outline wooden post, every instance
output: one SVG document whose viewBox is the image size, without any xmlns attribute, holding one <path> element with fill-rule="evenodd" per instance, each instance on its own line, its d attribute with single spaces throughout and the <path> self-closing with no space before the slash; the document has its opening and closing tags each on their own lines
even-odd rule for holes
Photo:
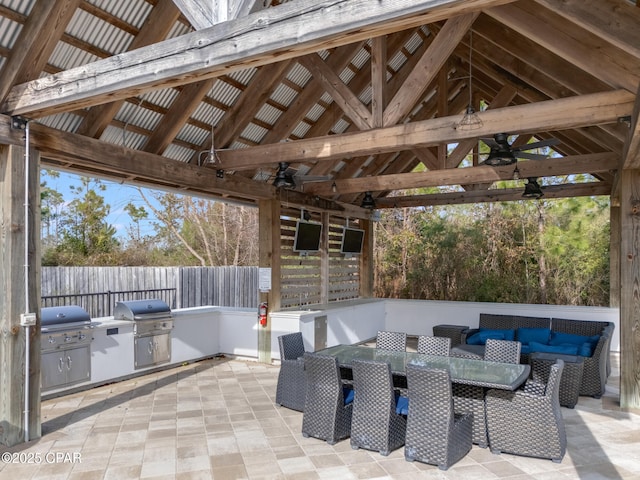
<svg viewBox="0 0 640 480">
<path fill-rule="evenodd" d="M 620 244 L 621 240 L 620 223 L 620 219 L 621 211 L 619 203 L 615 206 L 612 197 L 612 202 L 610 208 L 610 295 L 609 306 L 615 308 L 620 308 L 620 267 L 621 257 Z"/>
<path fill-rule="evenodd" d="M 40 325 L 39 316 L 40 306 L 39 193 L 39 164 L 37 154 L 31 153 L 28 172 L 26 168 L 25 149 L 21 147 L 0 145 L 0 249 L 2 253 L 0 271 L 0 367 L 0 444 L 10 446 L 22 443 L 25 437 L 25 381 L 29 386 L 28 412 L 29 416 L 29 439 L 41 437 L 40 395 Z M 36 326 L 30 327 L 29 344 L 30 353 L 28 379 L 25 375 L 26 355 L 26 328 L 21 326 L 20 317 L 27 309 L 25 295 L 25 273 L 28 277 L 28 311 L 38 314 Z M 25 218 L 25 176 L 27 172 L 29 176 L 28 218 Z M 28 253 L 25 254 L 25 237 L 28 228 Z"/>
<path fill-rule="evenodd" d="M 321 212 L 322 234 L 320 244 L 321 263 L 320 264 L 320 303 L 325 304 L 329 303 L 329 289 L 330 277 L 329 273 L 330 269 L 329 242 L 329 212 Z"/>
<path fill-rule="evenodd" d="M 259 292 L 259 301 L 268 303 L 269 312 L 280 310 L 280 205 L 279 200 L 264 200 L 259 202 L 259 269 L 271 269 L 271 290 Z M 261 326 L 256 319 L 256 326 L 258 330 L 258 360 L 263 363 L 271 363 L 271 319 L 269 315 L 266 326 Z M 256 305 L 256 318 L 258 313 Z"/>
<path fill-rule="evenodd" d="M 362 227 L 365 231 L 363 246 L 362 252 L 360 256 L 360 297 L 365 298 L 369 298 L 373 297 L 374 274 L 373 270 L 374 262 L 374 243 L 373 222 L 370 220 L 362 220 Z"/>
<path fill-rule="evenodd" d="M 622 170 L 621 177 L 620 199 L 621 203 L 620 228 L 621 233 L 620 244 L 620 346 L 621 355 L 620 404 L 622 408 L 640 408 L 640 291 L 638 287 L 640 280 L 640 170 Z"/>
</svg>

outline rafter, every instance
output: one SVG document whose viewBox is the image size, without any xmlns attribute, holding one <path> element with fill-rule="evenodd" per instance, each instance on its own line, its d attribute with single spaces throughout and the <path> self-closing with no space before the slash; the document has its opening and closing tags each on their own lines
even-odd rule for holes
<svg viewBox="0 0 640 480">
<path fill-rule="evenodd" d="M 466 191 L 434 194 L 399 196 L 376 199 L 376 209 L 415 207 L 434 206 L 511 201 L 523 201 L 523 188 L 498 188 L 488 190 L 474 191 Z M 604 195 L 609 195 L 611 188 L 610 184 L 599 182 L 587 182 L 589 183 L 552 185 L 543 187 L 544 200 L 585 196 Z"/>
<path fill-rule="evenodd" d="M 44 69 L 58 41 L 62 36 L 68 23 L 80 4 L 82 0 L 57 0 L 45 2 L 37 2 L 23 27 L 7 60 L 0 71 L 0 99 L 4 99 L 14 85 L 36 79 Z"/>
<path fill-rule="evenodd" d="M 265 145 L 241 150 L 231 150 L 223 152 L 221 168 L 237 170 L 271 163 L 275 161 L 328 160 L 351 155 L 373 154 L 404 149 L 422 145 L 433 145 L 444 142 L 455 142 L 469 138 L 492 135 L 496 132 L 508 131 L 512 133 L 534 132 L 540 129 L 563 129 L 603 123 L 617 122 L 619 118 L 631 114 L 636 96 L 624 90 L 595 94 L 567 98 L 480 112 L 483 126 L 472 132 L 456 130 L 454 126 L 459 119 L 451 116 L 368 131 L 301 140 L 284 144 Z"/>
<path fill-rule="evenodd" d="M 2 107 L 2 112 L 34 117 L 67 111 L 138 95 L 140 92 L 190 83 L 205 78 L 211 78 L 233 71 L 266 64 L 279 60 L 296 57 L 325 48 L 329 48 L 444 19 L 452 16 L 508 3 L 508 0 L 469 0 L 462 2 L 455 0 L 397 0 L 393 2 L 372 2 L 368 0 L 299 0 L 270 9 L 266 9 L 248 16 L 165 41 L 160 44 L 140 49 L 62 72 L 54 77 L 47 77 L 16 86 L 12 89 Z"/>
<path fill-rule="evenodd" d="M 404 189 L 478 183 L 491 183 L 501 180 L 512 180 L 514 166 L 492 167 L 484 166 L 457 168 L 433 171 L 392 174 L 373 177 L 362 177 L 345 180 L 336 180 L 336 189 L 342 193 L 354 193 L 366 191 L 405 190 Z M 557 158 L 535 161 L 517 162 L 521 177 L 535 177 L 556 176 L 607 171 L 616 169 L 618 165 L 618 157 L 614 154 L 606 153 Z M 329 194 L 329 181 L 310 185 L 307 192 L 321 195 Z"/>
</svg>

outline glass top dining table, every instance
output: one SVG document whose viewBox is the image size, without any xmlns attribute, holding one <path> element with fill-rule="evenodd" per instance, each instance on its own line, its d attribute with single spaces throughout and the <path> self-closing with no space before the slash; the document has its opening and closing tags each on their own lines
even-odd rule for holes
<svg viewBox="0 0 640 480">
<path fill-rule="evenodd" d="M 330 355 L 336 357 L 341 367 L 350 367 L 353 360 L 383 361 L 389 363 L 392 373 L 396 375 L 406 375 L 406 367 L 408 363 L 421 365 L 433 368 L 448 369 L 452 382 L 471 385 L 508 390 L 514 390 L 526 381 L 530 372 L 530 366 L 523 364 L 514 364 L 493 362 L 466 358 L 428 355 L 411 352 L 404 352 L 387 350 L 355 345 L 337 345 L 315 352 L 324 355 Z"/>
</svg>

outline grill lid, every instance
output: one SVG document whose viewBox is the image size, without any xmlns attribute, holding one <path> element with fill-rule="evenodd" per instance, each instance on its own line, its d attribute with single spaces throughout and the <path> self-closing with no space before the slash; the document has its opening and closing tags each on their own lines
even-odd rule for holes
<svg viewBox="0 0 640 480">
<path fill-rule="evenodd" d="M 137 300 L 116 302 L 114 309 L 114 319 L 129 320 L 140 320 L 151 317 L 170 316 L 171 311 L 169 306 L 162 299 L 146 299 L 142 300 Z"/>
<path fill-rule="evenodd" d="M 91 325 L 91 319 L 89 313 L 81 307 L 76 305 L 65 305 L 67 306 L 47 307 L 41 308 L 41 328 L 44 329 L 50 327 L 74 326 Z"/>
</svg>

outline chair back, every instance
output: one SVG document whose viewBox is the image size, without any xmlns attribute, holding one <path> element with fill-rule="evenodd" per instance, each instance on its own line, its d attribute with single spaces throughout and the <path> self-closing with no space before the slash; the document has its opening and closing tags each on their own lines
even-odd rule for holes
<svg viewBox="0 0 640 480">
<path fill-rule="evenodd" d="M 307 381 L 307 403 L 309 400 L 309 396 L 313 396 L 315 402 L 325 404 L 333 404 L 340 405 L 344 403 L 342 385 L 340 379 L 340 372 L 337 358 L 333 356 L 307 352 L 304 355 L 304 362 Z"/>
<path fill-rule="evenodd" d="M 486 361 L 517 364 L 520 363 L 521 346 L 521 342 L 517 341 L 503 340 L 491 339 L 487 339 L 485 346 L 484 359 Z"/>
<path fill-rule="evenodd" d="M 417 353 L 432 355 L 446 356 L 450 356 L 451 339 L 447 337 L 430 336 L 420 335 L 418 338 Z"/>
<path fill-rule="evenodd" d="M 440 433 L 445 439 L 454 423 L 454 408 L 450 375 L 448 370 L 430 368 L 420 365 L 408 364 L 406 369 L 409 401 L 409 422 L 419 422 L 420 431 Z"/>
<path fill-rule="evenodd" d="M 354 388 L 355 393 L 354 410 L 357 409 L 360 413 L 372 417 L 383 418 L 389 416 L 391 412 L 395 412 L 395 398 L 391 371 L 389 363 L 378 361 L 354 360 L 352 364 Z M 357 408 L 364 406 L 364 408 Z"/>
<path fill-rule="evenodd" d="M 376 348 L 381 349 L 391 350 L 398 351 L 406 351 L 407 336 L 405 332 L 400 332 L 378 331 L 376 338 Z"/>
<path fill-rule="evenodd" d="M 559 393 L 560 381 L 561 377 L 564 367 L 564 361 L 561 359 L 556 359 L 556 362 L 551 366 L 547 383 L 545 391 L 545 396 L 551 398 L 551 400 L 557 402 L 559 405 Z"/>
<path fill-rule="evenodd" d="M 280 356 L 280 360 L 294 360 L 303 356 L 305 353 L 303 338 L 301 332 L 297 332 L 293 333 L 287 334 L 278 337 Z"/>
</svg>

